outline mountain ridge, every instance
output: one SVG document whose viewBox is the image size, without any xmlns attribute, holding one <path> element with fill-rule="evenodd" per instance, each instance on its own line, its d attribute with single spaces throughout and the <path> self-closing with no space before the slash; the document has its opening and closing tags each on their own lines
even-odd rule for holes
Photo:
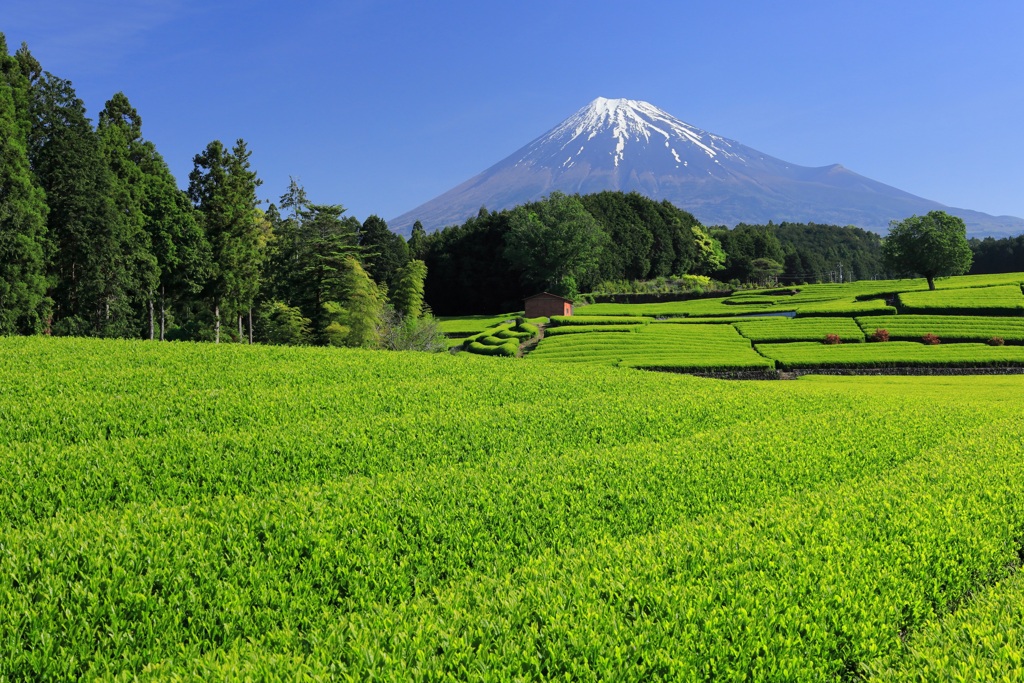
<svg viewBox="0 0 1024 683">
<path fill-rule="evenodd" d="M 636 191 L 658 201 L 665 199 L 696 216 L 704 225 L 734 225 L 738 223 L 803 222 L 851 225 L 883 233 L 890 221 L 942 209 L 965 219 L 970 236 L 1006 236 L 1024 231 L 1024 219 L 950 207 L 860 175 L 838 164 L 810 168 L 788 162 L 691 125 L 644 101 L 599 97 L 503 160 L 439 196 L 389 221 L 395 231 L 409 235 L 413 221 L 421 220 L 428 232 L 463 222 L 485 205 L 489 210 L 500 210 L 538 199 L 553 191 L 584 194 L 607 190 Z"/>
</svg>

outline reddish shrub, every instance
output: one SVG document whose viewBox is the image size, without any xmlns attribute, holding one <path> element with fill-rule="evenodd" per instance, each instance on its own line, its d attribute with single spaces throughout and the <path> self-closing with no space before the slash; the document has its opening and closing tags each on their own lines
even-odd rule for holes
<svg viewBox="0 0 1024 683">
<path fill-rule="evenodd" d="M 933 333 L 926 333 L 922 338 L 922 342 L 929 345 L 937 345 L 941 343 L 939 337 Z"/>
<path fill-rule="evenodd" d="M 1002 337 L 994 336 L 985 343 L 991 346 L 1003 346 L 1005 342 Z"/>
<path fill-rule="evenodd" d="M 889 342 L 889 334 L 888 329 L 880 328 L 875 330 L 873 334 L 869 336 L 869 341 L 876 342 Z"/>
<path fill-rule="evenodd" d="M 842 340 L 838 334 L 828 333 L 825 337 L 823 341 L 824 344 L 841 344 Z"/>
</svg>

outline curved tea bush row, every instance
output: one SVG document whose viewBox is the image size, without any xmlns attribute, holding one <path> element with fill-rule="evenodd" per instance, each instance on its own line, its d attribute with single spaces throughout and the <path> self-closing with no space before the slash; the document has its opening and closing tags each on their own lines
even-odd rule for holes
<svg viewBox="0 0 1024 683">
<path fill-rule="evenodd" d="M 861 318 L 857 318 L 857 323 L 866 334 L 871 334 L 879 328 L 888 330 L 891 340 L 919 341 L 926 333 L 934 333 L 944 342 L 984 342 L 996 337 L 1004 339 L 1006 343 L 1024 343 L 1024 318 L 980 316 L 906 315 L 896 315 Z"/>
<path fill-rule="evenodd" d="M 876 368 L 909 367 L 963 368 L 979 367 L 1024 367 L 1024 346 L 1007 346 L 997 347 L 980 344 L 967 343 L 931 346 L 919 343 L 897 341 L 884 343 L 837 345 L 828 345 L 817 343 L 760 344 L 756 347 L 761 354 L 778 362 L 780 368 L 804 369 L 817 368 Z"/>
<path fill-rule="evenodd" d="M 492 356 L 515 357 L 519 350 L 519 342 L 516 340 L 495 340 L 503 343 L 487 343 L 486 340 L 472 342 L 465 348 L 468 352 L 480 355 Z"/>
<path fill-rule="evenodd" d="M 821 341 L 829 334 L 836 334 L 844 342 L 864 342 L 865 334 L 853 320 L 848 318 L 827 318 L 810 318 L 790 319 L 786 318 L 764 319 L 732 323 L 740 334 L 755 343 L 774 342 Z"/>
<path fill-rule="evenodd" d="M 515 320 L 520 313 L 509 313 L 496 315 L 481 315 L 454 317 L 443 317 L 437 319 L 440 330 L 448 336 L 469 336 L 480 333 L 487 329 Z"/>
<path fill-rule="evenodd" d="M 468 344 L 481 341 L 489 337 L 493 337 L 500 332 L 514 328 L 514 322 L 510 322 L 500 324 L 468 337 L 463 340 L 465 344 Z"/>
<path fill-rule="evenodd" d="M 536 336 L 539 332 L 537 325 L 527 322 L 523 322 L 517 325 L 507 324 L 500 326 L 490 334 L 484 333 L 469 338 L 463 348 L 468 352 L 479 355 L 513 357 L 518 355 L 520 343 L 527 341 Z"/>
</svg>

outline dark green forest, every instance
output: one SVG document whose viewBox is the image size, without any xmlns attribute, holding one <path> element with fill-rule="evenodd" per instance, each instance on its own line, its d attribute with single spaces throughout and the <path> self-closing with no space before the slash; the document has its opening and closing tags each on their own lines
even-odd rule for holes
<svg viewBox="0 0 1024 683">
<path fill-rule="evenodd" d="M 990 237 L 982 239 L 970 239 L 969 243 L 973 253 L 973 260 L 970 274 L 988 274 L 1024 271 L 1024 234 L 1016 236 L 998 239 Z"/>
<path fill-rule="evenodd" d="M 0 33 L 0 334 L 40 334 L 161 339 L 381 346 L 431 345 L 430 314 L 455 315 L 519 310 L 524 297 L 544 290 L 572 297 L 592 291 L 614 292 L 618 285 L 689 275 L 704 275 L 728 285 L 851 281 L 885 276 L 879 235 L 851 226 L 787 223 L 704 228 L 688 211 L 632 193 L 610 192 L 569 196 L 555 192 L 541 200 L 495 213 L 484 208 L 464 223 L 429 234 L 417 222 L 408 242 L 375 215 L 360 221 L 338 203 L 315 203 L 294 179 L 274 204 L 259 199 L 261 183 L 246 142 L 211 141 L 197 151 L 184 190 L 152 142 L 145 138 L 142 117 L 123 93 L 113 93 L 93 123 L 70 82 L 46 71 L 24 44 L 12 54 Z M 975 273 L 1024 271 L 1024 237 L 971 241 Z"/>
</svg>

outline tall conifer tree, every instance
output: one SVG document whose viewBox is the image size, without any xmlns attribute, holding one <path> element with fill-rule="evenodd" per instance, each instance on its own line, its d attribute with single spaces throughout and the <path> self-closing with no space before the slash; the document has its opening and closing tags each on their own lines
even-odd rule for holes
<svg viewBox="0 0 1024 683">
<path fill-rule="evenodd" d="M 212 261 L 205 293 L 213 305 L 215 341 L 219 342 L 222 314 L 240 316 L 250 310 L 259 290 L 260 275 L 269 237 L 267 222 L 258 208 L 256 189 L 261 183 L 249 163 L 250 154 L 244 141 L 239 139 L 233 149 L 227 150 L 220 141 L 212 141 L 202 153 L 195 156 L 193 170 L 190 175 L 189 196 L 199 211 L 202 226 L 211 249 Z"/>
<path fill-rule="evenodd" d="M 28 110 L 30 96 L 28 80 L 19 67 L 17 60 L 9 55 L 5 38 L 0 33 L 0 334 L 31 334 L 48 330 L 51 302 L 47 294 L 48 283 L 46 275 L 47 247 L 45 193 L 36 182 L 29 165 L 27 145 L 31 125 Z"/>
<path fill-rule="evenodd" d="M 120 248 L 112 231 L 114 226 L 113 205 L 109 200 L 110 175 L 100 150 L 98 138 L 86 116 L 84 104 L 76 95 L 70 82 L 43 71 L 24 45 L 15 55 L 23 71 L 30 80 L 32 124 L 29 140 L 29 159 L 38 180 L 45 192 L 48 206 L 48 235 L 54 251 L 48 269 L 54 307 L 52 329 L 55 334 L 89 335 L 100 334 L 104 327 L 109 263 L 120 259 Z"/>
<path fill-rule="evenodd" d="M 152 303 L 159 281 L 159 266 L 151 250 L 150 236 L 146 229 L 147 218 L 144 209 L 145 178 L 140 165 L 144 147 L 141 136 L 141 118 L 123 93 L 116 93 L 106 104 L 99 117 L 98 132 L 101 150 L 110 173 L 110 200 L 113 205 L 113 238 L 118 247 L 118 258 L 106 264 L 108 288 L 105 334 L 112 336 L 138 336 L 147 312 L 152 330 Z"/>
<path fill-rule="evenodd" d="M 376 215 L 371 215 L 364 222 L 359 233 L 359 243 L 362 250 L 367 273 L 380 285 L 393 290 L 397 273 L 409 260 L 409 248 L 402 236 L 390 230 L 386 222 Z"/>
</svg>

